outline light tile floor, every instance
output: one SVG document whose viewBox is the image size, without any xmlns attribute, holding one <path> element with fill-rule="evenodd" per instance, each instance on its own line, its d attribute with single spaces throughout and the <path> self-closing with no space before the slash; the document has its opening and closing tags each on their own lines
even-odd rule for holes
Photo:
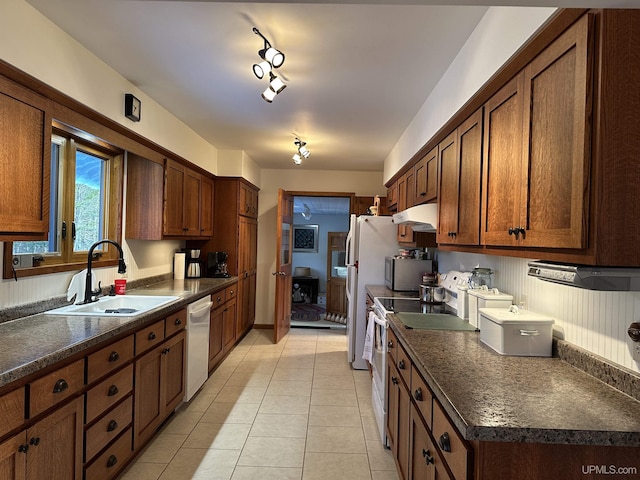
<svg viewBox="0 0 640 480">
<path fill-rule="evenodd" d="M 351 370 L 346 358 L 346 330 L 322 329 L 293 329 L 278 345 L 272 343 L 273 330 L 252 330 L 221 364 L 190 403 L 180 408 L 120 478 L 124 480 L 171 480 L 194 479 L 221 480 L 398 480 L 391 452 L 382 446 L 371 405 L 371 383 L 368 371 Z"/>
</svg>

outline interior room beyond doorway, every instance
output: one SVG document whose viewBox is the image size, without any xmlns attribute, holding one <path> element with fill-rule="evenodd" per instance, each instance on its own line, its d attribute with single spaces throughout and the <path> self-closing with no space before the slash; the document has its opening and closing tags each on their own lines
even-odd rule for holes
<svg viewBox="0 0 640 480">
<path fill-rule="evenodd" d="M 292 279 L 292 304 L 291 327 L 329 328 L 346 328 L 346 292 L 339 287 L 346 282 L 346 270 L 345 266 L 346 254 L 344 246 L 349 227 L 349 217 L 351 209 L 349 196 L 339 197 L 328 196 L 294 195 Z"/>
</svg>

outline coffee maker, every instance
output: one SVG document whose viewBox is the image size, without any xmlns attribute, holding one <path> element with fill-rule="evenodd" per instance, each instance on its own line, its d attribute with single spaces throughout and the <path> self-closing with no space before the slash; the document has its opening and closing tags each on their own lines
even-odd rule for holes
<svg viewBox="0 0 640 480">
<path fill-rule="evenodd" d="M 186 249 L 186 278 L 198 278 L 201 276 L 200 255 L 200 249 Z"/>
<path fill-rule="evenodd" d="M 207 262 L 207 276 L 215 278 L 226 278 L 231 277 L 227 270 L 227 264 L 228 254 L 222 250 L 217 252 L 209 252 Z"/>
</svg>

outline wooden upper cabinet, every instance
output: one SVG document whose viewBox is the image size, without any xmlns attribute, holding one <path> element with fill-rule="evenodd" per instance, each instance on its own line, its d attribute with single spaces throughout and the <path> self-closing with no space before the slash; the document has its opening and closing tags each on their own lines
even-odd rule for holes
<svg viewBox="0 0 640 480">
<path fill-rule="evenodd" d="M 240 187 L 240 215 L 252 217 L 257 218 L 258 214 L 258 192 L 253 188 L 241 182 Z"/>
<path fill-rule="evenodd" d="M 482 109 L 480 109 L 462 124 L 439 145 L 440 156 L 440 203 L 437 239 L 438 243 L 451 244 L 478 245 L 480 240 L 480 197 L 482 154 Z"/>
<path fill-rule="evenodd" d="M 214 181 L 208 177 L 202 176 L 201 181 L 200 213 L 200 236 L 204 236 L 209 237 L 213 235 L 213 214 L 214 203 L 213 205 L 214 197 Z"/>
<path fill-rule="evenodd" d="M 489 100 L 485 106 L 485 118 L 482 229 L 482 244 L 491 245 L 581 249 L 587 246 L 589 189 L 590 144 L 589 122 L 592 101 L 590 44 L 592 15 L 585 15 L 539 55 L 515 78 Z"/>
<path fill-rule="evenodd" d="M 186 167 L 180 163 L 167 159 L 165 166 L 164 211 L 164 227 L 163 231 L 164 235 L 175 236 L 181 236 L 187 233 L 183 219 L 183 205 L 186 171 Z"/>
<path fill-rule="evenodd" d="M 437 199 L 438 195 L 438 184 L 437 180 L 438 164 L 438 151 L 437 147 L 433 149 L 414 166 L 414 176 L 415 194 L 413 202 L 414 205 L 431 202 Z"/>
<path fill-rule="evenodd" d="M 524 73 L 524 165 L 520 197 L 520 216 L 518 224 L 526 229 L 521 241 L 522 246 L 580 248 L 586 247 L 588 220 L 590 149 L 590 123 L 592 99 L 591 48 L 591 26 L 593 19 L 591 15 L 586 15 L 554 42 L 526 67 Z"/>
<path fill-rule="evenodd" d="M 49 228 L 49 209 L 51 145 L 51 107 L 49 101 L 30 91 L 0 76 L 0 239 L 6 240 L 17 239 L 35 240 L 45 239 Z"/>
<path fill-rule="evenodd" d="M 396 180 L 387 190 L 386 205 L 388 210 L 391 212 L 396 212 L 398 209 L 398 183 Z"/>
<path fill-rule="evenodd" d="M 201 187 L 201 180 L 202 176 L 198 173 L 187 168 L 185 174 L 184 180 L 183 211 L 183 217 L 185 233 L 188 236 L 200 236 L 200 209 Z"/>
</svg>

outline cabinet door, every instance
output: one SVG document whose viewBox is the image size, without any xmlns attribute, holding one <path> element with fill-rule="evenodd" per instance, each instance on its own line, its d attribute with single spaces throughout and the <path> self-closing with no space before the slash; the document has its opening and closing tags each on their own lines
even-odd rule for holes
<svg viewBox="0 0 640 480">
<path fill-rule="evenodd" d="M 398 401 L 398 417 L 397 440 L 396 459 L 398 468 L 402 479 L 409 479 L 409 468 L 410 418 L 410 410 L 411 402 L 409 392 L 399 375 Z"/>
<path fill-rule="evenodd" d="M 27 454 L 27 479 L 76 480 L 82 480 L 83 416 L 83 398 L 79 397 L 70 403 L 57 410 L 37 423 L 27 430 L 27 443 L 29 447 Z"/>
<path fill-rule="evenodd" d="M 237 309 L 237 305 L 235 301 L 231 301 L 225 305 L 222 315 L 223 329 L 223 339 L 225 351 L 228 351 L 233 345 L 235 343 L 236 337 Z"/>
<path fill-rule="evenodd" d="M 24 480 L 26 475 L 26 462 L 28 450 L 24 451 L 28 446 L 26 433 L 24 431 L 0 443 L 0 478 L 8 480 Z"/>
<path fill-rule="evenodd" d="M 186 342 L 186 333 L 183 331 L 166 341 L 162 346 L 161 386 L 162 390 L 162 417 L 163 419 L 180 404 L 184 396 L 185 386 L 185 364 Z"/>
<path fill-rule="evenodd" d="M 482 210 L 481 243 L 485 245 L 494 245 L 513 246 L 517 245 L 517 237 L 508 231 L 519 226 L 519 199 L 522 168 L 523 74 L 519 74 L 499 91 L 485 104 L 484 121 Z"/>
<path fill-rule="evenodd" d="M 590 60 L 590 28 L 592 17 L 586 14 L 583 18 L 549 46 L 524 69 L 524 155 L 528 162 L 522 170 L 522 183 L 520 197 L 520 216 L 518 225 L 526 229 L 521 241 L 522 246 L 571 248 L 585 248 L 587 242 L 588 220 L 590 145 L 591 84 L 592 80 Z"/>
<path fill-rule="evenodd" d="M 415 205 L 429 202 L 437 199 L 438 192 L 437 185 L 438 148 L 436 146 L 414 166 L 415 195 L 413 203 Z"/>
<path fill-rule="evenodd" d="M 394 458 L 396 458 L 398 437 L 398 419 L 399 385 L 400 379 L 394 363 L 395 361 L 391 355 L 388 355 L 386 364 L 387 366 L 387 403 L 386 407 L 387 411 L 387 417 L 386 432 Z"/>
<path fill-rule="evenodd" d="M 49 223 L 51 140 L 51 122 L 49 102 L 28 90 L 0 77 L 0 234 L 10 234 L 3 238 L 12 239 L 13 235 L 24 234 L 34 235 L 34 239 L 45 238 L 49 228 Z"/>
<path fill-rule="evenodd" d="M 248 216 L 253 217 L 257 217 L 258 209 L 258 194 L 256 190 L 249 186 L 241 182 L 240 187 L 240 198 L 239 211 L 240 215 Z"/>
<path fill-rule="evenodd" d="M 185 178 L 183 202 L 183 207 L 184 235 L 191 236 L 200 236 L 200 207 L 201 175 L 187 168 L 185 170 Z"/>
<path fill-rule="evenodd" d="M 409 184 L 408 180 L 413 183 L 413 171 L 410 175 L 406 174 L 401 177 L 398 181 L 398 208 L 397 206 L 398 211 L 402 211 L 410 206 L 406 200 L 410 197 L 412 201 L 414 196 L 413 194 L 414 188 L 409 189 Z M 397 239 L 398 243 L 409 244 L 414 241 L 413 231 L 408 225 L 397 225 Z"/>
<path fill-rule="evenodd" d="M 209 237 L 213 236 L 213 208 L 214 188 L 214 184 L 213 180 L 207 177 L 203 176 L 201 180 L 200 211 L 200 236 Z"/>
<path fill-rule="evenodd" d="M 223 314 L 224 308 L 220 307 L 212 310 L 210 318 L 209 345 L 209 358 L 208 365 L 209 371 L 213 369 L 219 361 L 224 352 L 223 349 Z"/>
<path fill-rule="evenodd" d="M 410 480 L 450 480 L 450 477 L 441 459 L 440 458 L 426 427 L 415 406 L 411 405 L 410 421 L 411 451 L 410 469 L 409 476 Z"/>
<path fill-rule="evenodd" d="M 459 183 L 459 166 L 456 153 L 457 149 L 457 131 L 454 131 L 443 140 L 439 145 L 440 181 L 437 239 L 438 243 L 455 243 L 455 235 L 457 231 Z"/>
<path fill-rule="evenodd" d="M 397 211 L 398 193 L 398 183 L 394 182 L 387 190 L 387 203 L 386 201 L 387 208 L 391 213 Z"/>
<path fill-rule="evenodd" d="M 184 188 L 185 183 L 186 167 L 179 163 L 168 159 L 165 168 L 165 183 L 164 212 L 163 233 L 166 235 L 180 236 L 185 234 L 184 227 L 183 210 Z"/>
<path fill-rule="evenodd" d="M 161 395 L 162 348 L 165 348 L 161 345 L 136 360 L 135 369 L 135 398 L 134 433 L 134 449 L 143 444 L 153 433 L 162 420 Z"/>
</svg>

